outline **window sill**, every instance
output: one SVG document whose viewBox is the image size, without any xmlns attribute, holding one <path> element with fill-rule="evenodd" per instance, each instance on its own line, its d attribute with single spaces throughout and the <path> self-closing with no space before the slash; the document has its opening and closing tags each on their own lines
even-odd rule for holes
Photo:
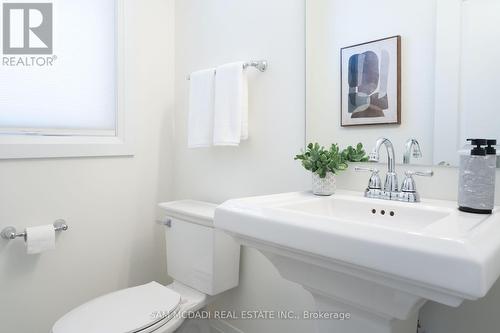
<svg viewBox="0 0 500 333">
<path fill-rule="evenodd" d="M 51 158 L 88 157 L 121 156 L 133 156 L 134 154 L 132 145 L 129 139 L 115 137 L 67 136 L 41 136 L 19 135 L 0 135 L 0 160 L 5 159 L 28 159 Z"/>
</svg>

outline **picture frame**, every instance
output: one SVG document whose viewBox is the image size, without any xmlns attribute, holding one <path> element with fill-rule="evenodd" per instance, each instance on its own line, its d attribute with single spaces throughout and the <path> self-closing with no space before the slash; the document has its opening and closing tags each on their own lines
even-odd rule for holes
<svg viewBox="0 0 500 333">
<path fill-rule="evenodd" d="M 401 124 L 401 35 L 389 37 L 341 48 L 341 127 L 347 127 L 351 126 Z"/>
</svg>

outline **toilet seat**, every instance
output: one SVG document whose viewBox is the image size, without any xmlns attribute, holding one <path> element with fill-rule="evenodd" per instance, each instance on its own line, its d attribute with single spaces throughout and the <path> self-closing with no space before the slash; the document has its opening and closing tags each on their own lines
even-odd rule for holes
<svg viewBox="0 0 500 333">
<path fill-rule="evenodd" d="M 68 313 L 55 323 L 51 333 L 151 333 L 171 322 L 172 326 L 179 326 L 181 323 L 172 323 L 178 321 L 183 322 L 183 318 L 177 318 L 176 314 L 181 310 L 181 296 L 178 292 L 154 282 L 145 285 L 122 290 L 100 297 L 82 305 Z"/>
</svg>

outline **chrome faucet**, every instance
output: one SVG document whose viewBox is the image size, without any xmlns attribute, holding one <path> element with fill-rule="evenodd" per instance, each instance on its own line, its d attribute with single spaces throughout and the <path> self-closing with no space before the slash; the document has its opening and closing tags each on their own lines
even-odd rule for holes
<svg viewBox="0 0 500 333">
<path fill-rule="evenodd" d="M 410 164 L 411 158 L 412 155 L 415 158 L 421 158 L 422 154 L 419 142 L 416 139 L 412 138 L 407 141 L 405 145 L 405 152 L 403 158 L 403 164 Z"/>
<path fill-rule="evenodd" d="M 394 147 L 392 143 L 389 139 L 385 138 L 379 138 L 376 142 L 376 146 L 372 151 L 369 156 L 369 162 L 379 162 L 380 158 L 380 149 L 383 144 L 386 148 L 388 159 L 388 171 L 386 175 L 384 189 L 385 192 L 398 192 L 398 178 L 395 169 L 395 154 Z"/>
<path fill-rule="evenodd" d="M 380 149 L 383 144 L 386 148 L 388 157 L 388 171 L 386 176 L 384 188 L 382 189 L 378 170 L 373 168 L 357 167 L 355 171 L 368 171 L 372 172 L 368 186 L 365 192 L 365 197 L 370 198 L 408 202 L 420 202 L 420 197 L 416 189 L 416 185 L 413 176 L 425 176 L 430 177 L 434 175 L 432 171 L 417 172 L 413 171 L 406 171 L 401 191 L 398 187 L 398 177 L 395 168 L 395 153 L 393 144 L 388 138 L 379 138 L 376 143 L 375 147 L 369 155 L 369 162 L 379 162 L 380 158 Z M 410 164 L 410 152 L 413 152 L 412 156 L 416 158 L 422 156 L 420 145 L 416 139 L 409 139 L 405 145 L 404 164 Z"/>
</svg>

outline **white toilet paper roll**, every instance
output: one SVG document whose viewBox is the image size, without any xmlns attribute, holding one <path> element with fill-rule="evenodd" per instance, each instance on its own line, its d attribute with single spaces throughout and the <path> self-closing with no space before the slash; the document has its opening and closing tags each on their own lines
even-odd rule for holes
<svg viewBox="0 0 500 333">
<path fill-rule="evenodd" d="M 55 249 L 55 230 L 53 225 L 46 225 L 37 227 L 27 228 L 26 231 L 27 236 L 26 240 L 27 254 L 38 254 L 43 252 L 49 250 Z"/>
</svg>

